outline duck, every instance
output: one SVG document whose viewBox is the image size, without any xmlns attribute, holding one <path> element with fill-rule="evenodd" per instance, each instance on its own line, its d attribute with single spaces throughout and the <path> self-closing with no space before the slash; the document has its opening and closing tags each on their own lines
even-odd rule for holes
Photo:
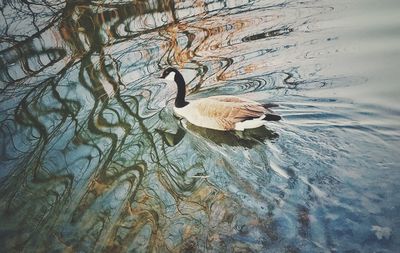
<svg viewBox="0 0 400 253">
<path fill-rule="evenodd" d="M 226 95 L 211 96 L 194 100 L 186 100 L 186 83 L 182 74 L 176 68 L 168 67 L 162 73 L 161 78 L 165 80 L 174 81 L 177 86 L 177 94 L 175 100 L 173 109 L 174 113 L 177 117 L 185 119 L 192 124 L 199 127 L 223 131 L 243 131 L 247 129 L 251 129 L 258 128 L 264 125 L 269 121 L 277 121 L 281 120 L 281 116 L 275 114 L 270 108 L 278 105 L 271 104 L 264 104 L 248 99 L 236 96 Z"/>
</svg>

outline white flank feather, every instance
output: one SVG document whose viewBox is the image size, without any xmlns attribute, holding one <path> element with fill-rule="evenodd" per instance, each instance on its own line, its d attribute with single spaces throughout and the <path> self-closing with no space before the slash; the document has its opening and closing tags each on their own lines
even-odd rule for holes
<svg viewBox="0 0 400 253">
<path fill-rule="evenodd" d="M 242 121 L 244 122 L 239 122 L 235 124 L 235 130 L 242 131 L 246 129 L 250 129 L 257 128 L 263 125 L 264 125 L 265 121 L 261 119 L 265 116 L 262 116 L 262 117 L 254 119 L 248 120 Z"/>
</svg>

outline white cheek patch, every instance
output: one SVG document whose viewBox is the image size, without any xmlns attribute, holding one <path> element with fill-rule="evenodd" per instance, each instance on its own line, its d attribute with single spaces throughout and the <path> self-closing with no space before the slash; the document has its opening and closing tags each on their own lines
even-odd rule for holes
<svg viewBox="0 0 400 253">
<path fill-rule="evenodd" d="M 174 80 L 175 76 L 175 72 L 171 71 L 173 72 L 171 72 L 167 75 L 165 79 L 168 80 Z"/>
</svg>

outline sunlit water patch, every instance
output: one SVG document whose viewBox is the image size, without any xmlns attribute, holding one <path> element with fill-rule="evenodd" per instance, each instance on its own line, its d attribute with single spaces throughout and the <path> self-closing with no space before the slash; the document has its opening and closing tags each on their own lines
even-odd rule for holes
<svg viewBox="0 0 400 253">
<path fill-rule="evenodd" d="M 152 1 L 55 2 L 9 2 L 1 4 L 0 78 L 1 98 L 0 241 L 5 252 L 353 252 L 395 252 L 399 247 L 399 198 L 395 196 L 399 179 L 399 108 L 395 102 L 399 93 L 392 74 L 399 51 L 399 20 L 393 10 L 400 6 L 389 1 L 375 10 L 369 10 L 373 3 L 339 3 L 327 1 Z M 173 116 L 172 103 L 177 87 L 158 78 L 168 65 L 180 68 L 188 84 L 189 99 L 218 95 L 236 95 L 280 106 L 273 109 L 284 119 L 261 128 L 242 132 L 221 132 L 197 127 Z M 373 39 L 376 33 L 365 19 L 370 16 L 387 17 L 376 24 L 386 48 Z"/>
</svg>

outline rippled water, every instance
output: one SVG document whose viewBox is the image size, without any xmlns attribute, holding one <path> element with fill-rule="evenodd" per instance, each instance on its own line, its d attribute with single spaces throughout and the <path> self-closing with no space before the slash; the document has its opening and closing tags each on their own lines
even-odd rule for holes
<svg viewBox="0 0 400 253">
<path fill-rule="evenodd" d="M 0 231 L 1 251 L 8 252 L 342 252 L 396 252 L 400 247 L 400 200 L 397 194 L 400 176 L 399 168 L 400 110 L 397 71 L 400 54 L 400 10 L 396 1 L 266 1 L 243 0 L 231 1 L 147 1 L 5 1 L 0 4 L 0 86 L 1 90 Z M 272 102 L 280 105 L 275 111 L 284 117 L 282 121 L 242 134 L 208 130 L 185 124 L 174 117 L 171 108 L 176 88 L 157 78 L 167 66 L 181 67 L 191 98 L 222 94 L 239 95 L 262 102 Z"/>
</svg>

